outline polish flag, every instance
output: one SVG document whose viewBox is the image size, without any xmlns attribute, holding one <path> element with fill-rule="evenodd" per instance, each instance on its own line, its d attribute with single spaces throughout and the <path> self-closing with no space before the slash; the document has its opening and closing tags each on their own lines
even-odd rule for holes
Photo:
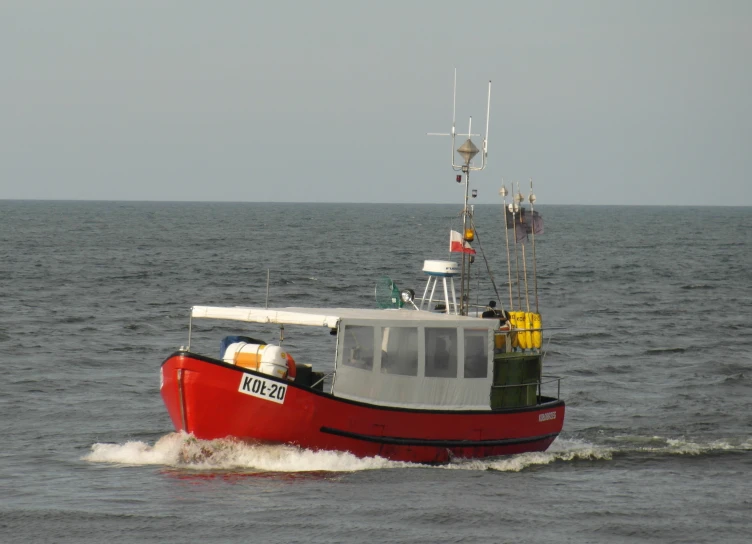
<svg viewBox="0 0 752 544">
<path fill-rule="evenodd" d="M 450 233 L 450 253 L 458 252 L 470 254 L 476 254 L 476 251 L 471 247 L 469 243 L 464 241 L 460 233 L 456 231 L 452 230 Z"/>
</svg>

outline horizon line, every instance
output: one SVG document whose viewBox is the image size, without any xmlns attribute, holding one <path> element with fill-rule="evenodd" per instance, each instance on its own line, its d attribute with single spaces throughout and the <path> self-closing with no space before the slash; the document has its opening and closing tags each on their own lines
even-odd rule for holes
<svg viewBox="0 0 752 544">
<path fill-rule="evenodd" d="M 0 202 L 41 202 L 98 203 L 119 203 L 182 204 L 290 204 L 313 205 L 380 205 L 403 206 L 453 206 L 462 205 L 462 203 L 442 202 L 374 202 L 338 201 L 318 201 L 314 202 L 302 201 L 257 201 L 229 200 L 156 200 L 134 199 L 68 199 L 64 198 L 52 199 L 30 198 L 0 198 Z M 687 208 L 743 208 L 752 207 L 750 204 L 637 204 L 569 203 L 543 203 L 537 202 L 534 207 L 547 206 L 572 206 L 595 207 L 664 207 Z M 493 203 L 470 204 L 476 206 L 496 206 L 503 205 L 503 202 Z"/>
</svg>

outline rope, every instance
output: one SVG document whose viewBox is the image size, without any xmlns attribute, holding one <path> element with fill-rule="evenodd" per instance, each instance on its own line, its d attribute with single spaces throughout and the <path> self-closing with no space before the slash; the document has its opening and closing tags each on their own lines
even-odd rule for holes
<svg viewBox="0 0 752 544">
<path fill-rule="evenodd" d="M 493 274 L 492 272 L 481 243 L 480 237 L 475 227 L 474 219 L 471 215 L 471 224 L 477 240 L 480 251 L 486 265 L 487 271 L 497 298 L 501 306 L 501 311 L 504 311 L 503 303 L 498 291 Z"/>
</svg>

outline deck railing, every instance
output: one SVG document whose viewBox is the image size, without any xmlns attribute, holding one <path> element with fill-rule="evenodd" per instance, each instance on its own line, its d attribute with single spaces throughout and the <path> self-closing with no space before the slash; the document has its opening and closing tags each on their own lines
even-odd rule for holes
<svg viewBox="0 0 752 544">
<path fill-rule="evenodd" d="M 528 387 L 532 385 L 537 386 L 537 397 L 539 398 L 543 396 L 543 385 L 547 384 L 556 383 L 557 392 L 555 397 L 558 401 L 561 397 L 561 383 L 562 377 L 549 375 L 544 375 L 541 380 L 517 384 L 503 385 L 492 385 L 492 389 L 508 389 Z"/>
</svg>

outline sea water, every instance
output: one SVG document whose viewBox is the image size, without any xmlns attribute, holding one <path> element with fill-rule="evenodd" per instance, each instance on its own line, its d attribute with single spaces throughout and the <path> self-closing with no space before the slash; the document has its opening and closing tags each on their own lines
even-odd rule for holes
<svg viewBox="0 0 752 544">
<path fill-rule="evenodd" d="M 0 542 L 503 542 L 751 542 L 752 506 L 749 489 L 752 460 L 752 208 L 603 207 L 539 206 L 546 232 L 524 247 L 529 281 L 525 290 L 523 262 L 511 295 L 514 304 L 539 308 L 546 327 L 544 373 L 564 377 L 560 391 L 568 406 L 563 432 L 548 451 L 482 460 L 460 460 L 438 467 L 357 458 L 345 452 L 312 452 L 289 446 L 249 445 L 230 440 L 203 441 L 174 432 L 159 394 L 159 363 L 187 341 L 189 308 L 193 305 L 265 305 L 276 306 L 376 306 L 373 287 L 384 275 L 420 294 L 424 285 L 422 260 L 447 258 L 449 230 L 459 225 L 457 206 L 411 205 L 76 202 L 0 201 L 0 361 L 0 432 Z M 478 257 L 472 267 L 473 302 L 482 305 L 492 298 L 509 307 L 508 277 L 517 278 L 516 262 L 507 269 L 501 206 L 477 206 Z M 334 340 L 326 331 L 289 329 L 284 343 L 298 361 L 331 370 Z M 196 323 L 192 344 L 212 355 L 227 332 L 222 322 Z M 482 248 L 494 277 L 497 293 L 486 279 Z M 272 342 L 279 332 L 268 328 L 257 332 Z"/>
</svg>

